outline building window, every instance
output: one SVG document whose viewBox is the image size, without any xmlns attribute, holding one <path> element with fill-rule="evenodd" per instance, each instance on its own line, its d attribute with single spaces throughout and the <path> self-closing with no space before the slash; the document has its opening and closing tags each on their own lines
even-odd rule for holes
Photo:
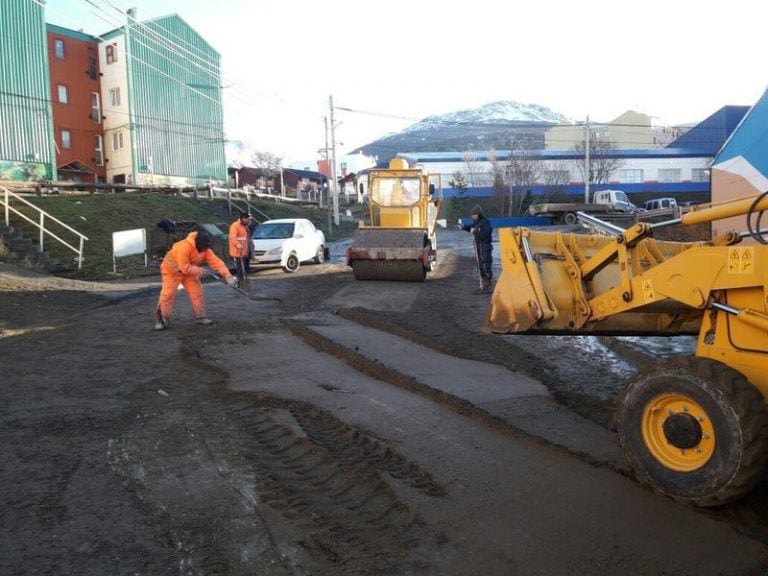
<svg viewBox="0 0 768 576">
<path fill-rule="evenodd" d="M 692 181 L 697 182 L 705 182 L 709 180 L 709 170 L 704 168 L 693 168 L 692 171 Z"/>
<path fill-rule="evenodd" d="M 117 62 L 117 44 L 113 43 L 106 46 L 106 63 L 111 64 Z"/>
<path fill-rule="evenodd" d="M 94 161 L 96 165 L 101 166 L 104 164 L 103 147 L 103 140 L 102 136 L 97 134 L 98 135 L 94 135 Z"/>
<path fill-rule="evenodd" d="M 112 150 L 115 151 L 121 150 L 123 147 L 123 131 L 113 132 L 112 137 Z"/>
<path fill-rule="evenodd" d="M 658 182 L 680 182 L 681 170 L 676 168 L 675 169 L 671 169 L 659 169 L 657 178 Z"/>
<path fill-rule="evenodd" d="M 643 183 L 643 169 L 621 169 L 617 171 L 617 175 L 620 183 Z"/>
<path fill-rule="evenodd" d="M 69 130 L 62 129 L 60 135 L 61 133 L 61 141 L 63 149 L 71 149 L 72 145 L 71 138 L 71 134 Z"/>
<path fill-rule="evenodd" d="M 66 86 L 59 84 L 57 86 L 58 98 L 58 102 L 64 104 L 68 103 L 68 91 Z"/>
<path fill-rule="evenodd" d="M 64 40 L 60 39 L 54 39 L 54 47 L 55 57 L 59 59 L 63 59 L 65 55 L 64 48 Z"/>
<path fill-rule="evenodd" d="M 121 102 L 120 93 L 120 89 L 118 88 L 109 89 L 110 101 L 111 106 L 116 107 L 120 106 Z"/>
<path fill-rule="evenodd" d="M 100 98 L 99 93 L 95 92 L 91 92 L 91 118 L 94 123 L 101 123 L 101 111 Z"/>
<path fill-rule="evenodd" d="M 90 79 L 94 80 L 98 78 L 97 63 L 97 57 L 96 50 L 92 48 L 88 48 L 88 69 L 87 73 Z"/>
</svg>

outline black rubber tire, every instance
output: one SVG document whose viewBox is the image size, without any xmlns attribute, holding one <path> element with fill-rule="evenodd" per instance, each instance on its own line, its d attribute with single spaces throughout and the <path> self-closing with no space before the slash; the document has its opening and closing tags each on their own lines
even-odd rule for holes
<svg viewBox="0 0 768 576">
<path fill-rule="evenodd" d="M 665 359 L 648 366 L 631 379 L 620 399 L 616 421 L 621 445 L 625 456 L 637 479 L 657 492 L 681 502 L 703 506 L 718 506 L 739 498 L 751 490 L 764 476 L 768 459 L 768 413 L 762 395 L 740 372 L 722 363 L 704 358 L 690 357 Z M 714 450 L 709 460 L 696 470 L 683 472 L 671 469 L 654 457 L 643 439 L 642 422 L 645 407 L 657 397 L 666 393 L 678 394 L 689 398 L 699 404 L 711 421 L 715 438 Z"/>
<path fill-rule="evenodd" d="M 576 213 L 572 212 L 567 212 L 562 216 L 562 220 L 564 224 L 569 225 L 573 225 L 577 223 L 578 219 L 578 217 Z"/>
<path fill-rule="evenodd" d="M 285 266 L 283 266 L 283 270 L 287 273 L 291 273 L 295 272 L 299 269 L 300 265 L 300 261 L 295 253 L 291 253 L 287 258 Z"/>
<path fill-rule="evenodd" d="M 315 255 L 314 260 L 317 264 L 321 264 L 324 263 L 325 259 L 325 250 L 324 246 L 320 245 L 317 250 Z"/>
</svg>

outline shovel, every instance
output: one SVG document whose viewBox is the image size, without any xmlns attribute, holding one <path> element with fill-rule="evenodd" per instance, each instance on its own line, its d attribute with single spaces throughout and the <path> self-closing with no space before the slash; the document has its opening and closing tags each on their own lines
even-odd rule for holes
<svg viewBox="0 0 768 576">
<path fill-rule="evenodd" d="M 216 274 L 208 270 L 204 269 L 207 274 L 218 281 L 225 283 L 229 287 L 252 300 L 259 301 L 281 301 L 281 299 L 273 296 L 260 296 L 252 295 L 247 292 L 241 288 L 235 285 L 231 285 L 227 284 L 225 280 Z"/>
</svg>

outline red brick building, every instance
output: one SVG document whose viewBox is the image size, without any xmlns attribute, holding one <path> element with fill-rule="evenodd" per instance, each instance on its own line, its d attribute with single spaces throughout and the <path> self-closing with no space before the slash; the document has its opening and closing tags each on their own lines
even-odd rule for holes
<svg viewBox="0 0 768 576">
<path fill-rule="evenodd" d="M 56 162 L 59 179 L 86 182 L 104 182 L 106 174 L 100 76 L 98 56 L 97 39 L 87 34 L 48 24 L 47 33 L 53 119 L 56 148 Z"/>
</svg>

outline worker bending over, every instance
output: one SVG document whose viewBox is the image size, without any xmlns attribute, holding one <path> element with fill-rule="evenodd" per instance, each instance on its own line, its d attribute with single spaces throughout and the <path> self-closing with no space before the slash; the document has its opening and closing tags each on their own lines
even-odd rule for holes
<svg viewBox="0 0 768 576">
<path fill-rule="evenodd" d="M 202 285 L 199 278 L 206 272 L 200 265 L 208 264 L 232 287 L 236 282 L 225 264 L 211 249 L 213 238 L 206 230 L 193 231 L 185 238 L 173 244 L 161 263 L 162 287 L 156 312 L 155 330 L 163 330 L 168 327 L 179 284 L 183 285 L 189 296 L 192 308 L 198 324 L 209 325 L 213 323 L 206 315 L 205 310 Z"/>
</svg>

